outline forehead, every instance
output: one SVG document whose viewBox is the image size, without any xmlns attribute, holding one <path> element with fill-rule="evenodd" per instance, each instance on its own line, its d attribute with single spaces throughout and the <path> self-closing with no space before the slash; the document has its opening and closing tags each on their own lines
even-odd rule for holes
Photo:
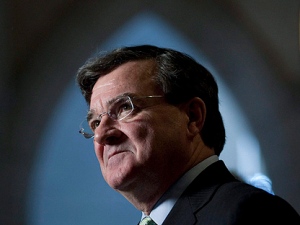
<svg viewBox="0 0 300 225">
<path fill-rule="evenodd" d="M 138 95 L 146 95 L 161 94 L 162 92 L 158 86 L 153 79 L 156 69 L 155 62 L 152 60 L 141 60 L 139 61 L 133 61 L 125 63 L 118 67 L 114 70 L 107 74 L 99 78 L 94 87 L 92 91 L 91 100 L 90 104 L 91 108 L 99 107 L 103 107 L 108 100 L 124 93 L 132 93 Z"/>
</svg>

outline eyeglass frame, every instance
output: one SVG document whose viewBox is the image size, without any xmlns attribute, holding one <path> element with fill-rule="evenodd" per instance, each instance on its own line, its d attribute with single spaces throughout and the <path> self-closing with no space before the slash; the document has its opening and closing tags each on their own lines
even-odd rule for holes
<svg viewBox="0 0 300 225">
<path fill-rule="evenodd" d="M 99 119 L 99 124 L 100 124 L 102 117 L 106 115 L 111 119 L 114 121 L 120 121 L 124 119 L 130 115 L 134 110 L 136 108 L 132 101 L 133 99 L 152 98 L 160 98 L 165 97 L 161 95 L 157 95 L 139 96 L 122 95 L 114 99 L 110 105 L 113 105 L 113 102 L 117 101 L 119 99 L 128 97 L 126 98 L 128 98 L 132 108 L 130 112 L 123 117 L 119 119 L 120 118 L 115 119 L 114 116 L 113 118 L 110 111 L 100 113 L 96 118 Z M 87 116 L 87 119 L 86 119 L 80 123 L 80 128 L 79 133 L 83 135 L 83 137 L 87 139 L 94 138 L 95 133 L 91 134 L 86 132 L 84 132 L 84 127 L 83 129 L 82 125 L 85 121 L 89 122 L 88 121 L 89 116 Z"/>
</svg>

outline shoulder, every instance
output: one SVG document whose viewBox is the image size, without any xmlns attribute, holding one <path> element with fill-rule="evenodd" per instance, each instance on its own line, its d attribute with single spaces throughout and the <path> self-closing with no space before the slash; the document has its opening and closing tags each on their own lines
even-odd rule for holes
<svg viewBox="0 0 300 225">
<path fill-rule="evenodd" d="M 290 204 L 283 199 L 253 186 L 240 181 L 235 178 L 226 167 L 221 160 L 212 164 L 196 177 L 194 181 L 189 186 L 178 200 L 168 216 L 166 224 L 177 224 L 173 221 L 180 221 L 180 224 L 215 224 L 213 225 L 222 224 L 222 225 L 229 224 L 241 224 L 245 225 L 250 224 L 262 225 L 275 223 L 278 224 L 300 225 L 300 217 Z"/>
<path fill-rule="evenodd" d="M 300 224 L 300 216 L 289 203 L 282 198 L 278 196 L 269 193 L 261 189 L 252 186 L 242 182 L 237 181 L 235 182 L 231 182 L 225 183 L 218 188 L 215 193 L 209 204 L 213 205 L 221 211 L 226 210 L 228 218 L 233 217 L 242 224 L 268 224 L 272 222 L 280 223 L 285 224 Z"/>
</svg>

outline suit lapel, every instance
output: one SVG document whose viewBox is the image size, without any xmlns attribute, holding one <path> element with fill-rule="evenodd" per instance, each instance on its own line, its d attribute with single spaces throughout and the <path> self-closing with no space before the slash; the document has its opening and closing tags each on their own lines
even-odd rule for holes
<svg viewBox="0 0 300 225">
<path fill-rule="evenodd" d="M 178 200 L 173 208 L 167 217 L 163 225 L 186 224 L 195 224 L 197 220 L 195 213 L 205 206 L 210 200 L 218 188 L 220 186 L 226 182 L 236 180 L 230 173 L 227 169 L 224 163 L 221 160 L 214 163 L 208 167 L 201 173 L 197 176 L 193 182 L 191 183 Z"/>
</svg>

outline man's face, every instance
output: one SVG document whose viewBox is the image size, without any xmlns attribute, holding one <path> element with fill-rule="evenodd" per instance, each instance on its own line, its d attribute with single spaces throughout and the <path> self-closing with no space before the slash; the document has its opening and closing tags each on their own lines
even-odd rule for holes
<svg viewBox="0 0 300 225">
<path fill-rule="evenodd" d="M 106 181 L 111 187 L 120 191 L 125 191 L 141 187 L 149 181 L 158 188 L 165 187 L 169 183 L 173 183 L 182 172 L 183 168 L 189 157 L 187 148 L 188 142 L 186 133 L 188 121 L 186 113 L 178 107 L 166 103 L 165 98 L 148 98 L 146 99 L 141 99 L 137 102 L 133 101 L 140 109 L 133 112 L 134 115 L 128 120 L 114 121 L 105 114 L 102 119 L 100 124 L 95 131 L 94 142 L 95 152 L 99 162 L 103 176 Z M 108 74 L 99 78 L 93 89 L 90 105 L 90 109 L 97 114 L 107 112 L 107 102 L 116 97 L 125 93 L 129 93 L 135 96 L 162 95 L 164 94 L 152 79 L 155 72 L 155 63 L 149 60 L 129 62 L 120 66 Z"/>
</svg>

